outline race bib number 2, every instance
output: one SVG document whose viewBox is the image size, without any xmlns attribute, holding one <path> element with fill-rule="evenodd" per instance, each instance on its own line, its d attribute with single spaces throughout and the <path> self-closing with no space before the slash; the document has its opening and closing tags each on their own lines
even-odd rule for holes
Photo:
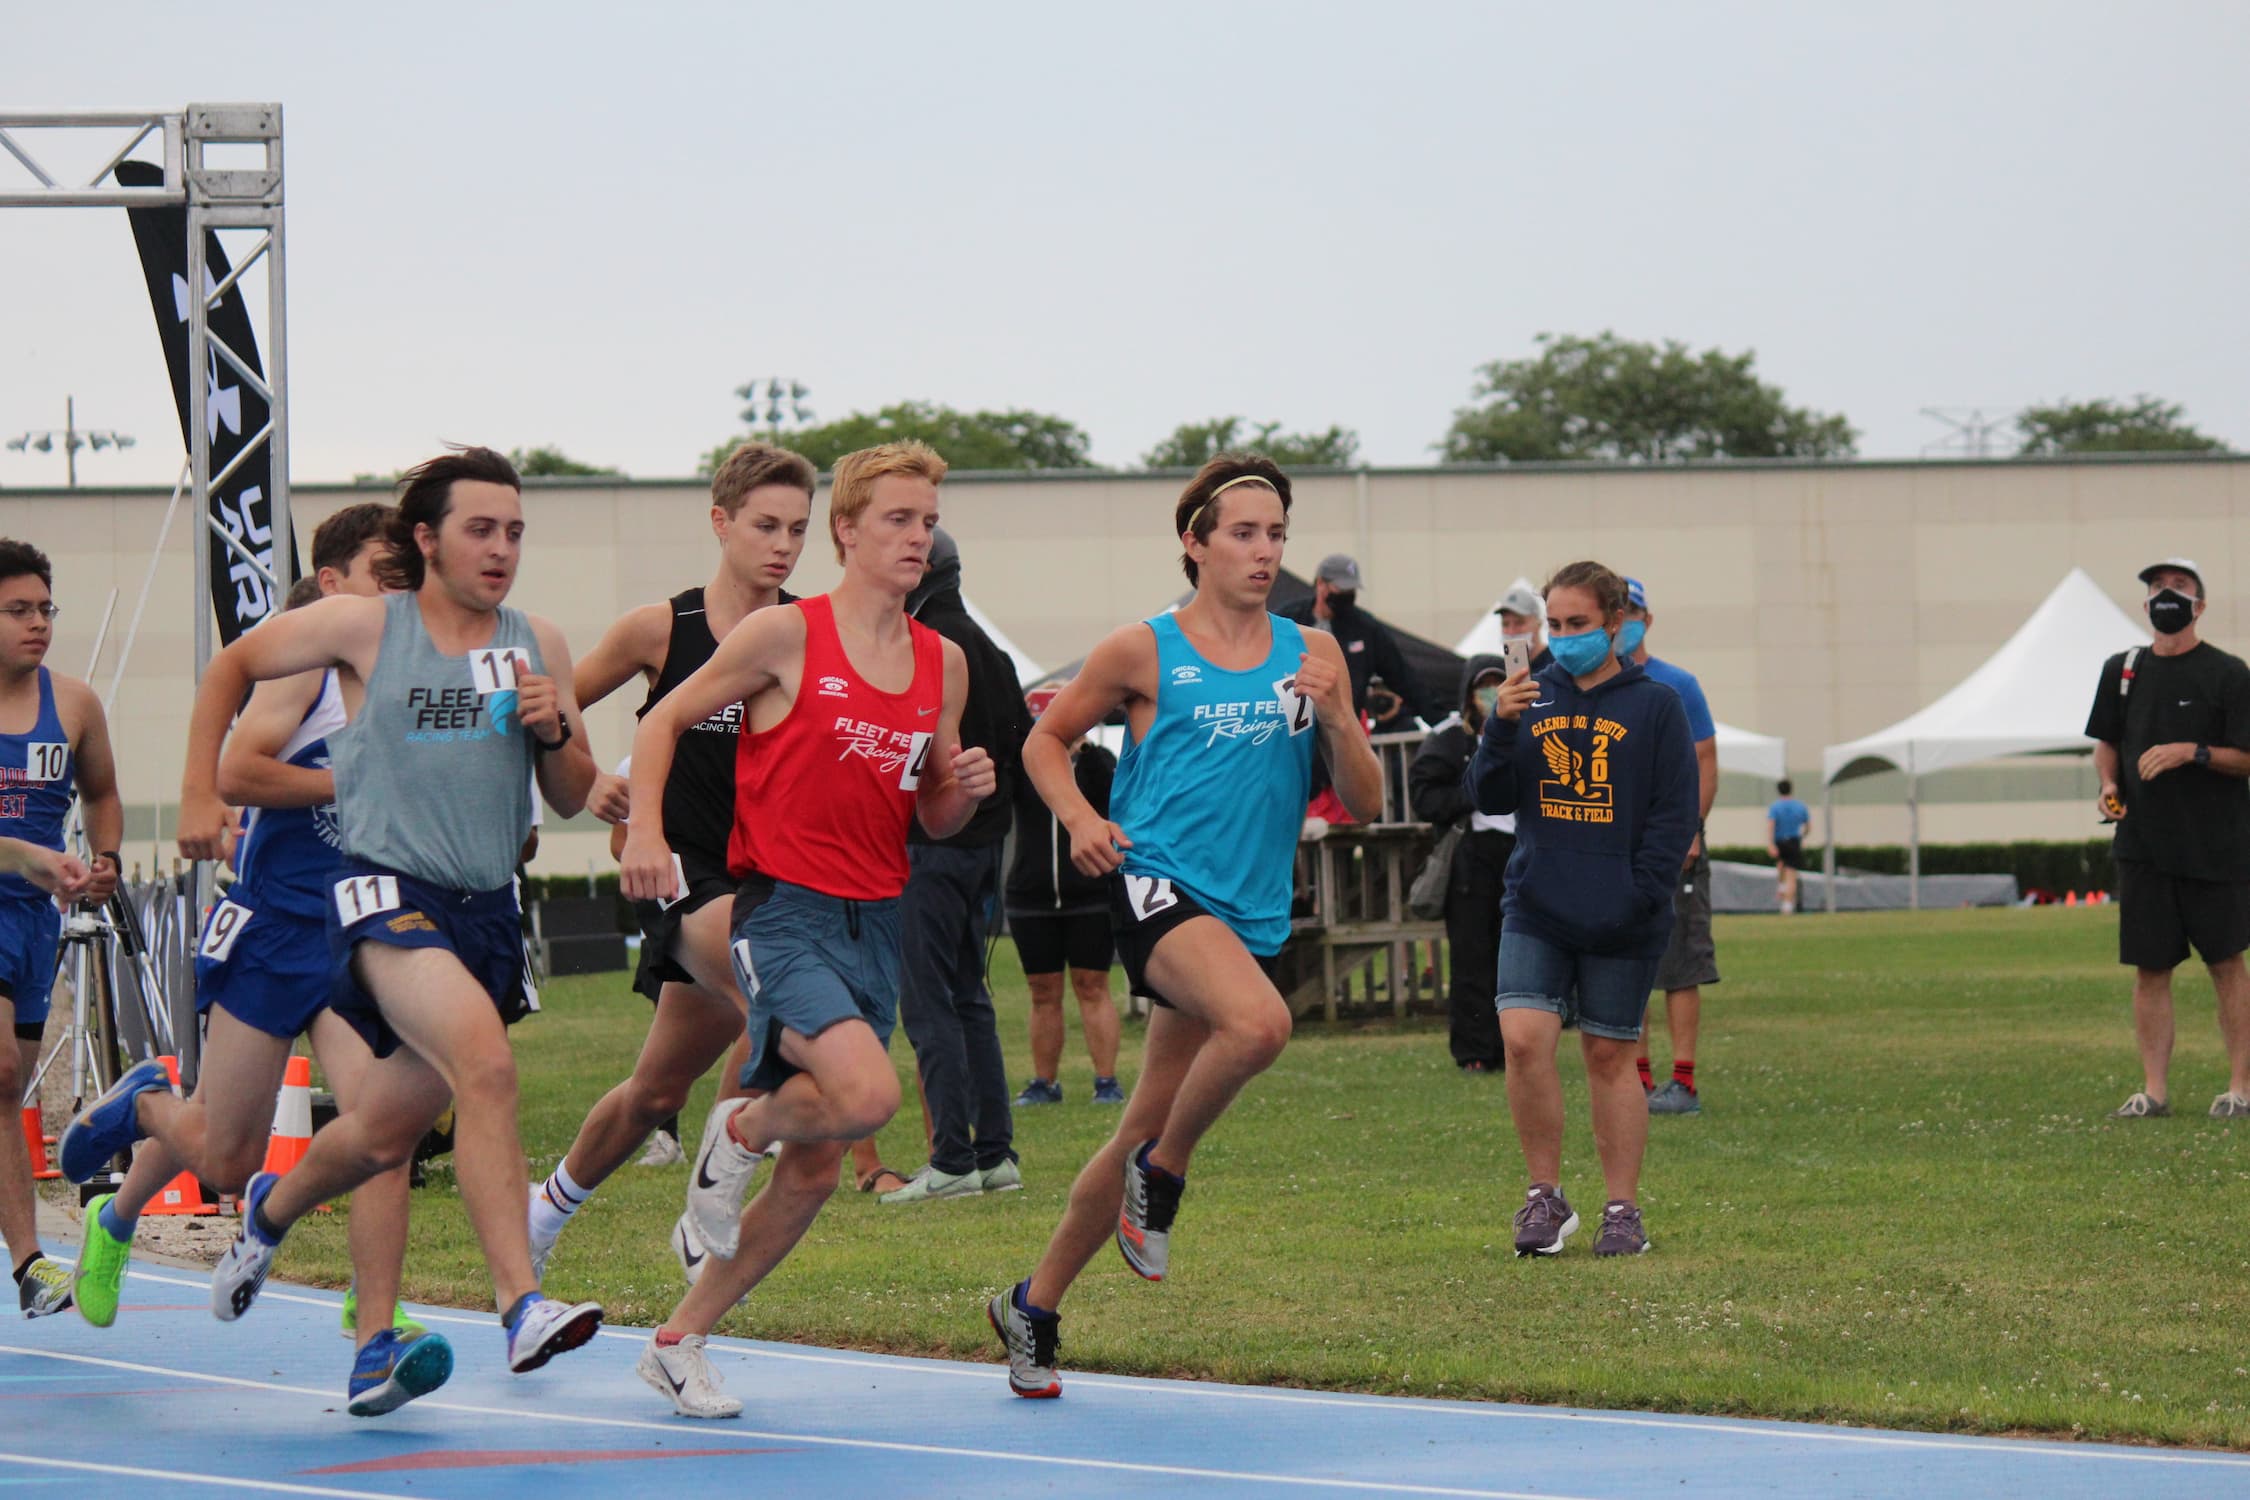
<svg viewBox="0 0 2250 1500">
<path fill-rule="evenodd" d="M 334 885 L 333 894 L 340 919 L 345 926 L 399 907 L 401 902 L 396 876 L 372 874 L 345 878 Z"/>
</svg>

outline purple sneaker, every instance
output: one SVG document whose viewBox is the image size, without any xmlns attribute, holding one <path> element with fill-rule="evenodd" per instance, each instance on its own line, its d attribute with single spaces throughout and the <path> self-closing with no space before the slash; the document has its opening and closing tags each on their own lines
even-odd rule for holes
<svg viewBox="0 0 2250 1500">
<path fill-rule="evenodd" d="M 1524 1206 L 1514 1215 L 1515 1249 L 1519 1258 L 1536 1254 L 1552 1256 L 1559 1253 L 1570 1235 L 1579 1228 L 1580 1220 L 1554 1185 L 1535 1183 L 1527 1191 Z"/>
<path fill-rule="evenodd" d="M 1638 1205 L 1622 1201 L 1612 1201 L 1605 1206 L 1594 1250 L 1595 1256 L 1618 1256 L 1643 1254 L 1650 1248 Z"/>
</svg>

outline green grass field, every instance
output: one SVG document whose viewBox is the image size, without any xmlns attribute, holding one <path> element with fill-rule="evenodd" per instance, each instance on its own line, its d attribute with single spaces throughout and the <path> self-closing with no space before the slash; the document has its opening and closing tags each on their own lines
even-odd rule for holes
<svg viewBox="0 0 2250 1500">
<path fill-rule="evenodd" d="M 1717 940 L 1727 982 L 1706 992 L 1700 1118 L 1654 1120 L 1643 1202 L 1655 1249 L 1636 1261 L 1595 1261 L 1587 1230 L 1560 1259 L 1518 1262 L 1508 1242 L 1524 1178 L 1498 1079 L 1457 1075 L 1437 1024 L 1303 1030 L 1199 1152 L 1166 1285 L 1141 1284 L 1112 1255 L 1096 1260 L 1066 1306 L 1064 1367 L 1381 1392 L 2250 1447 L 2250 1130 L 2202 1117 L 2225 1078 L 2206 979 L 2182 971 L 2174 1119 L 2125 1123 L 2104 1118 L 2136 1083 L 2124 972 L 2115 965 L 2113 909 L 1721 919 Z M 1085 1102 L 1091 1077 L 1072 1021 L 1065 1104 L 1018 1114 L 1025 1192 L 894 1210 L 844 1188 L 795 1254 L 724 1326 L 740 1335 L 986 1360 L 995 1354 L 980 1308 L 992 1291 L 1029 1271 L 1078 1166 L 1116 1117 Z M 649 1010 L 615 977 L 553 984 L 547 1014 L 519 1028 L 525 1144 L 537 1172 L 559 1159 L 587 1105 L 630 1067 Z M 681 1290 L 665 1240 L 687 1171 L 625 1167 L 582 1213 L 555 1254 L 550 1291 L 602 1299 L 617 1323 L 652 1325 Z M 483 1308 L 491 1292 L 447 1175 L 417 1196 L 408 1289 L 421 1299 Z M 283 1251 L 281 1274 L 338 1286 L 349 1276 L 338 1214 L 302 1226 Z M 1564 1186 L 1588 1218 L 1602 1200 L 1579 1071 L 1565 1063 L 1572 1119 Z M 1012 1080 L 1025 1077 L 1025 988 L 1003 941 L 995 975 Z M 880 1139 L 886 1161 L 910 1171 L 922 1157 L 912 1102 Z M 1131 1084 L 1141 1028 L 1128 1022 L 1123 1074 Z M 686 1116 L 701 1121 L 708 1082 Z"/>
</svg>

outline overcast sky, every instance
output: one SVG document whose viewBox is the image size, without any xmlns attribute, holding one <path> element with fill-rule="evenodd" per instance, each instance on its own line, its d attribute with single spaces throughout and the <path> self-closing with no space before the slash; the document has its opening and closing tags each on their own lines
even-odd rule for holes
<svg viewBox="0 0 2250 1500">
<path fill-rule="evenodd" d="M 402 467 L 449 440 L 546 444 L 647 477 L 679 476 L 738 426 L 732 388 L 755 375 L 795 376 L 822 418 L 906 398 L 1058 412 L 1089 431 L 1097 460 L 1126 465 L 1179 422 L 1225 414 L 1358 429 L 1372 463 L 1425 463 L 1483 361 L 1525 355 L 1539 331 L 1599 332 L 1756 351 L 1759 372 L 1799 403 L 1848 416 L 1869 456 L 1915 455 L 1944 432 L 1918 411 L 2150 392 L 2181 402 L 2202 429 L 2249 446 L 2250 6 L 2203 4 L 1513 5 L 1484 4 L 770 5 L 469 4 L 367 6 L 39 4 L 11 11 L 0 61 L 0 108 L 176 108 L 192 101 L 281 100 L 286 110 L 293 472 L 301 484 Z M 82 456 L 82 482 L 170 482 L 181 453 L 153 323 L 121 210 L 0 210 L 0 436 L 61 425 L 68 392 L 84 425 L 136 434 L 130 454 Z M 60 484 L 61 455 L 0 453 L 0 485 Z"/>
</svg>

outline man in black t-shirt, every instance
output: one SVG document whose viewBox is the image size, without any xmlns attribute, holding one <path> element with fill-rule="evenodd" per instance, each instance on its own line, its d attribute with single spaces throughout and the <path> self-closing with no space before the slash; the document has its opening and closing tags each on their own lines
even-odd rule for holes
<svg viewBox="0 0 2250 1500">
<path fill-rule="evenodd" d="M 2085 733 L 2094 740 L 2102 816 L 2117 823 L 2114 850 L 2120 885 L 2120 961 L 2135 968 L 2134 1017 L 2145 1082 L 2113 1115 L 2113 1119 L 2169 1115 L 2168 1072 L 2174 1033 L 2170 975 L 2194 948 L 2211 973 L 2230 1070 L 2229 1086 L 2209 1108 L 2212 1118 L 2250 1118 L 2250 975 L 2242 956 L 2250 944 L 2250 715 L 2250 665 L 2200 640 L 2195 626 L 2205 607 L 2205 586 L 2195 563 L 2175 557 L 2149 566 L 2137 575 L 2150 591 L 2145 607 L 2156 636 L 2153 646 L 2122 653 L 2105 661 Z"/>
</svg>

